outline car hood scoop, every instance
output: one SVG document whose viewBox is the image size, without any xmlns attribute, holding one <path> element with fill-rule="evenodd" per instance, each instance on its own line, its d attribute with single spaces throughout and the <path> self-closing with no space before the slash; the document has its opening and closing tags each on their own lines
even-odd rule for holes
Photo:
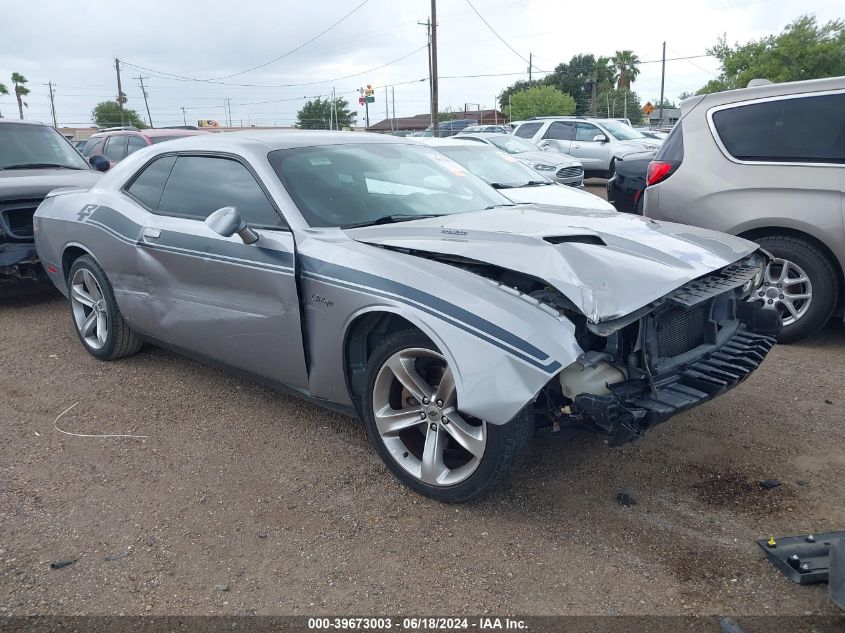
<svg viewBox="0 0 845 633">
<path fill-rule="evenodd" d="M 656 221 L 628 214 L 537 205 L 517 206 L 346 230 L 351 239 L 371 245 L 456 256 L 493 265 L 542 279 L 563 293 L 595 324 L 629 314 L 694 279 L 733 263 L 756 250 L 757 245 L 744 239 L 690 226 Z"/>
</svg>

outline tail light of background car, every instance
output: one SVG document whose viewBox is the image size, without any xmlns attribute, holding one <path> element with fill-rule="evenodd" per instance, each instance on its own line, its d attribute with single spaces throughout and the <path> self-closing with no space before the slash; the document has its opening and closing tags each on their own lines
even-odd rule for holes
<svg viewBox="0 0 845 633">
<path fill-rule="evenodd" d="M 646 186 L 651 186 L 667 179 L 678 167 L 680 163 L 665 161 L 660 161 L 656 160 L 650 162 L 647 169 L 647 173 Z"/>
</svg>

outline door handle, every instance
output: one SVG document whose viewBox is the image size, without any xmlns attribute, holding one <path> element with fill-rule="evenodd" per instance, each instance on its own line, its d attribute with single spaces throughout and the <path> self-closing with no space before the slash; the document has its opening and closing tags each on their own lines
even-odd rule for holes
<svg viewBox="0 0 845 633">
<path fill-rule="evenodd" d="M 160 229 L 154 228 L 144 228 L 142 235 L 144 241 L 148 243 L 152 243 L 156 241 L 159 237 L 161 233 Z"/>
<path fill-rule="evenodd" d="M 581 145 L 577 144 L 573 144 L 571 147 L 574 149 L 581 149 Z"/>
</svg>

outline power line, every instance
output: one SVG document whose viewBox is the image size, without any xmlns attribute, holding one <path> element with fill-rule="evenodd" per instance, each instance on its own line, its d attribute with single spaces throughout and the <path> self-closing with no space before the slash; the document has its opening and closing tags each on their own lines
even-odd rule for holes
<svg viewBox="0 0 845 633">
<path fill-rule="evenodd" d="M 169 74 L 164 72 L 142 66 L 121 60 L 124 65 L 139 70 L 152 73 L 158 78 L 168 80 L 207 83 L 221 85 L 240 87 L 275 88 L 300 87 L 330 83 L 374 72 L 404 60 L 428 47 L 424 45 L 391 61 L 373 68 L 363 71 L 340 77 L 323 80 L 307 82 L 286 84 L 247 84 L 187 78 L 176 75 L 168 76 L 163 76 Z"/>
<path fill-rule="evenodd" d="M 522 55 L 515 49 L 494 29 L 474 6 L 470 0 L 465 0 L 468 5 L 482 21 L 492 33 L 516 55 L 530 66 L 531 65 L 531 61 Z M 546 72 L 545 70 L 540 72 Z"/>
<path fill-rule="evenodd" d="M 293 49 L 290 50 L 277 57 L 258 65 L 239 72 L 214 78 L 216 80 L 229 78 L 245 74 L 264 67 L 276 62 L 300 50 L 315 41 L 339 25 L 369 2 L 369 0 L 364 0 L 362 2 L 334 23 L 307 41 Z"/>
</svg>

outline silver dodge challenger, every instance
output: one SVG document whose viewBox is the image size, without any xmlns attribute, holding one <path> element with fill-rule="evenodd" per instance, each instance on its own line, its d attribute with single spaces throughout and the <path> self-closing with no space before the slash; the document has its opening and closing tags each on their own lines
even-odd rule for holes
<svg viewBox="0 0 845 633">
<path fill-rule="evenodd" d="M 600 432 L 612 446 L 638 439 L 656 425 L 733 387 L 755 370 L 774 344 L 778 314 L 745 300 L 760 284 L 769 256 L 750 241 L 714 232 L 605 210 L 514 203 L 436 150 L 393 137 L 355 133 L 293 131 L 280 133 L 252 132 L 196 136 L 148 147 L 126 158 L 89 189 L 69 188 L 53 191 L 37 209 L 34 224 L 38 254 L 50 278 L 69 301 L 71 321 L 85 350 L 100 360 L 115 360 L 138 352 L 144 342 L 169 347 L 205 362 L 219 365 L 363 419 L 376 451 L 396 477 L 419 493 L 444 501 L 461 502 L 488 491 L 507 478 L 537 428 Z"/>
</svg>

